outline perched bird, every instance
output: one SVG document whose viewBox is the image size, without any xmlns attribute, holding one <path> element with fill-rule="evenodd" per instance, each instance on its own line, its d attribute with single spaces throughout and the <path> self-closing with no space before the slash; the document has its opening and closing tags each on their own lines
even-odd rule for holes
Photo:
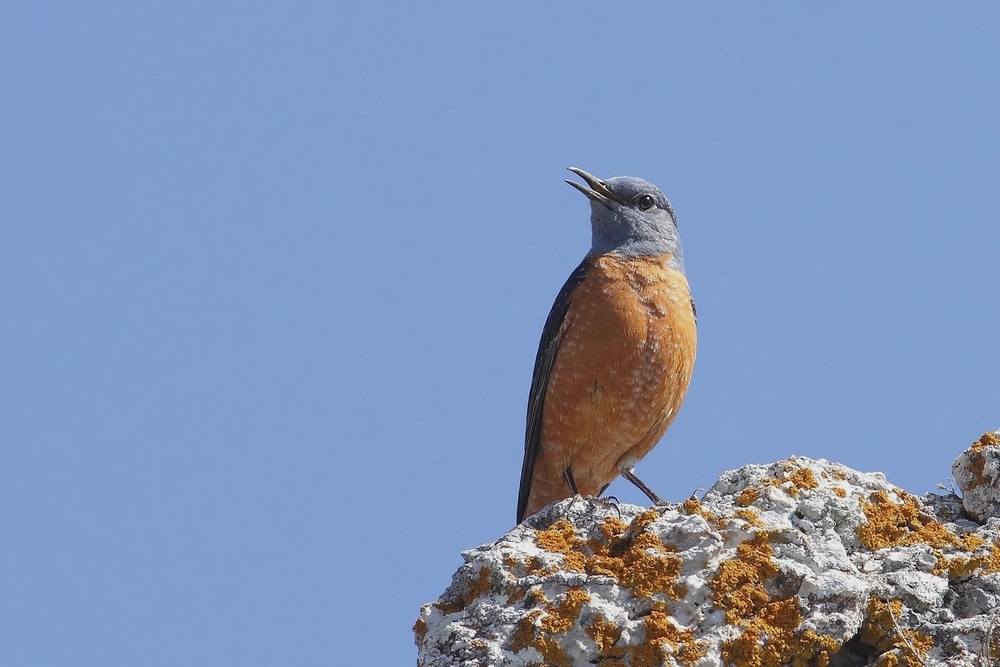
<svg viewBox="0 0 1000 667">
<path fill-rule="evenodd" d="M 545 323 L 535 363 L 528 403 L 526 438 L 517 510 L 518 523 L 551 502 L 576 495 L 599 496 L 619 473 L 641 489 L 654 502 L 662 502 L 633 472 L 634 465 L 657 444 L 675 417 L 688 389 L 696 354 L 696 313 L 686 277 L 675 212 L 658 187 L 638 177 L 619 177 L 603 180 L 572 166 L 568 168 L 588 184 L 565 181 L 591 199 L 592 248 L 561 289 Z"/>
</svg>

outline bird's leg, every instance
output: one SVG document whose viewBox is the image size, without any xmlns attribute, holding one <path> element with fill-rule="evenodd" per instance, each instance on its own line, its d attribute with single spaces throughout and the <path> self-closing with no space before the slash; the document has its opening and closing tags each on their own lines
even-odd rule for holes
<svg viewBox="0 0 1000 667">
<path fill-rule="evenodd" d="M 567 466 L 564 470 L 563 476 L 573 495 L 579 495 L 579 494 L 572 471 L 571 466 Z"/>
<path fill-rule="evenodd" d="M 571 467 L 567 466 L 564 470 L 563 474 L 564 478 L 572 493 L 573 494 L 571 503 L 566 509 L 567 515 L 577 500 L 581 498 L 581 496 L 578 491 L 572 471 Z"/>
<path fill-rule="evenodd" d="M 652 501 L 654 505 L 663 505 L 667 504 L 633 473 L 633 469 L 623 469 L 620 472 L 623 477 L 629 481 L 639 489 Z"/>
<path fill-rule="evenodd" d="M 596 496 L 588 496 L 595 502 L 607 505 L 614 509 L 620 520 L 621 514 L 618 505 L 618 499 L 612 496 L 606 497 L 601 496 L 610 484 L 606 484 L 599 492 Z M 577 488 L 571 467 L 567 466 L 564 470 L 563 476 L 573 495 L 573 500 L 567 509 L 567 513 L 576 501 L 582 497 Z"/>
</svg>

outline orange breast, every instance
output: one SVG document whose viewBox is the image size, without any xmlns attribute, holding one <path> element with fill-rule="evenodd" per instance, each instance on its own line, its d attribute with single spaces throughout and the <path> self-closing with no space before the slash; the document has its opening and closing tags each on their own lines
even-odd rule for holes
<svg viewBox="0 0 1000 667">
<path fill-rule="evenodd" d="M 629 259 L 609 255 L 593 258 L 586 277 L 574 292 L 561 330 L 559 347 L 545 393 L 539 455 L 534 467 L 527 514 L 533 513 L 549 502 L 571 495 L 562 473 L 570 465 L 580 494 L 595 495 L 620 473 L 647 454 L 663 435 L 683 402 L 692 374 L 696 348 L 696 328 L 688 283 L 683 274 L 664 265 L 668 257 Z"/>
</svg>

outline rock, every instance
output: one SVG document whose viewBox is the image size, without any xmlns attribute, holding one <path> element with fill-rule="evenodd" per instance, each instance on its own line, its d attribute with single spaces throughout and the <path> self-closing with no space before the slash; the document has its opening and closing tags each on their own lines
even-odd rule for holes
<svg viewBox="0 0 1000 667">
<path fill-rule="evenodd" d="M 962 493 L 962 502 L 965 512 L 975 520 L 981 523 L 992 517 L 1000 517 L 1000 430 L 990 433 L 986 433 L 968 449 L 959 456 L 952 465 L 952 474 Z"/>
<path fill-rule="evenodd" d="M 796 457 L 767 466 L 753 465 L 725 473 L 702 498 L 650 509 L 592 499 L 570 499 L 548 506 L 495 542 L 463 553 L 465 561 L 440 599 L 423 607 L 415 626 L 419 667 L 530 666 L 652 667 L 656 665 L 765 667 L 770 666 L 976 666 L 1000 607 L 1000 519 L 991 519 L 983 525 L 964 518 L 956 496 L 928 495 L 922 500 L 888 483 L 882 475 L 862 473 L 829 461 Z M 1000 630 L 994 633 L 993 657 L 1000 646 Z"/>
</svg>

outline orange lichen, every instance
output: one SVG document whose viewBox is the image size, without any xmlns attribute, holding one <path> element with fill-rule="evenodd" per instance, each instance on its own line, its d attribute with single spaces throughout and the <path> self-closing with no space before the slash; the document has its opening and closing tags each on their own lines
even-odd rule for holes
<svg viewBox="0 0 1000 667">
<path fill-rule="evenodd" d="M 972 490 L 989 483 L 984 476 L 986 463 L 986 459 L 982 452 L 977 450 L 971 450 L 971 453 L 965 457 L 969 473 L 968 477 L 963 477 L 963 494 Z"/>
<path fill-rule="evenodd" d="M 594 620 L 592 624 L 585 628 L 586 634 L 595 641 L 602 656 L 617 643 L 621 635 L 621 629 L 613 623 L 606 620 L 602 616 L 597 616 Z"/>
<path fill-rule="evenodd" d="M 541 654 L 548 664 L 558 667 L 572 667 L 568 657 L 565 652 L 556 640 L 549 636 L 536 632 L 536 621 L 546 613 L 541 610 L 534 610 L 518 621 L 510 641 L 510 650 L 516 653 L 530 646 L 535 649 Z"/>
<path fill-rule="evenodd" d="M 423 618 L 418 618 L 415 623 L 412 629 L 417 639 L 418 643 L 423 642 L 428 628 L 426 623 Z"/>
<path fill-rule="evenodd" d="M 561 601 L 551 608 L 542 621 L 541 628 L 544 632 L 551 634 L 563 633 L 569 631 L 577 619 L 584 604 L 590 600 L 589 594 L 575 587 L 566 592 Z"/>
<path fill-rule="evenodd" d="M 605 541 L 608 542 L 624 533 L 628 526 L 625 522 L 619 519 L 612 518 L 608 518 L 599 526 L 599 530 Z"/>
<path fill-rule="evenodd" d="M 847 491 L 844 489 L 840 487 L 837 487 L 833 488 L 833 493 L 839 497 L 844 499 L 847 495 Z"/>
<path fill-rule="evenodd" d="M 484 593 L 492 588 L 491 578 L 494 572 L 489 568 L 484 566 L 479 569 L 476 579 L 468 585 L 466 589 L 454 597 L 450 599 L 433 603 L 445 614 L 450 614 L 463 610 L 474 600 Z"/>
<path fill-rule="evenodd" d="M 643 620 L 647 638 L 640 646 L 618 647 L 622 630 L 600 616 L 583 629 L 598 646 L 602 667 L 650 667 L 672 661 L 692 665 L 704 656 L 707 649 L 696 641 L 690 631 L 677 626 L 669 614 L 668 601 L 687 595 L 679 580 L 682 561 L 675 548 L 645 529 L 660 517 L 660 512 L 648 511 L 637 516 L 630 526 L 617 519 L 605 519 L 595 537 L 583 541 L 569 522 L 559 520 L 546 530 L 536 531 L 536 545 L 563 556 L 563 569 L 611 577 L 638 598 L 652 598 L 651 611 Z M 772 665 L 825 666 L 839 645 L 835 639 L 809 631 L 796 631 L 803 620 L 795 599 L 771 599 L 764 584 L 778 573 L 767 531 L 759 531 L 750 539 L 738 545 L 734 557 L 722 563 L 709 583 L 716 605 L 726 611 L 726 621 L 739 629 L 739 635 L 725 644 L 723 657 L 738 667 L 768 667 Z M 555 603 L 533 611 L 518 623 L 510 645 L 514 652 L 531 645 L 552 665 L 565 665 L 568 658 L 559 643 L 559 635 L 572 629 L 588 599 L 582 590 L 572 589 Z M 688 499 L 680 509 L 718 523 L 718 517 L 706 511 L 696 499 Z M 759 514 L 749 507 L 733 514 L 755 528 L 760 526 Z M 802 475 L 798 483 L 807 488 L 814 476 Z"/>
<path fill-rule="evenodd" d="M 466 597 L 470 600 L 478 597 L 482 594 L 491 589 L 491 579 L 493 572 L 489 567 L 482 566 L 479 571 L 476 579 L 469 587 L 468 592 Z"/>
<path fill-rule="evenodd" d="M 533 605 L 551 605 L 550 601 L 541 588 L 536 586 L 529 589 L 526 596 L 531 599 Z"/>
<path fill-rule="evenodd" d="M 741 628 L 740 636 L 723 643 L 721 649 L 724 660 L 740 667 L 766 667 L 784 665 L 799 667 L 828 664 L 829 656 L 839 648 L 839 643 L 831 637 L 818 634 L 812 631 L 795 632 L 803 618 L 794 598 L 772 600 L 763 584 L 779 572 L 772 559 L 773 553 L 765 532 L 759 532 L 753 538 L 738 545 L 735 556 L 721 564 L 717 573 L 709 582 L 715 603 L 726 611 L 726 622 Z"/>
<path fill-rule="evenodd" d="M 667 614 L 654 610 L 644 618 L 645 641 L 629 650 L 630 664 L 634 667 L 652 667 L 664 664 L 668 655 L 674 655 L 679 663 L 691 665 L 705 655 L 706 651 L 703 645 L 699 644 L 690 631 L 679 628 Z"/>
<path fill-rule="evenodd" d="M 970 447 L 971 450 L 977 451 L 987 447 L 1000 446 L 1000 438 L 996 432 L 986 432 L 975 442 Z"/>
<path fill-rule="evenodd" d="M 510 640 L 510 650 L 516 653 L 533 644 L 535 639 L 535 632 L 534 627 L 536 620 L 544 614 L 543 610 L 537 609 L 530 612 L 519 620 L 516 624 Z"/>
<path fill-rule="evenodd" d="M 1000 438 L 997 433 L 987 432 L 971 445 L 965 458 L 969 469 L 969 475 L 964 480 L 963 491 L 968 491 L 990 483 L 984 476 L 986 461 L 983 450 L 1000 445 Z"/>
<path fill-rule="evenodd" d="M 727 623 L 736 624 L 741 618 L 753 617 L 770 599 L 762 583 L 774 576 L 778 571 L 771 558 L 773 551 L 768 543 L 766 533 L 759 532 L 753 538 L 738 545 L 735 557 L 721 563 L 718 571 L 709 582 L 715 603 L 727 610 L 726 615 Z"/>
<path fill-rule="evenodd" d="M 507 604 L 513 604 L 526 597 L 532 601 L 531 606 L 539 604 L 547 604 L 550 602 L 540 588 L 536 587 L 527 588 L 519 587 L 512 592 L 508 598 Z"/>
<path fill-rule="evenodd" d="M 616 646 L 621 636 L 621 629 L 615 624 L 598 615 L 589 627 L 585 628 L 586 634 L 595 641 L 599 650 L 597 660 L 602 667 L 629 667 L 625 661 L 629 648 L 622 646 Z"/>
<path fill-rule="evenodd" d="M 658 511 L 650 509 L 642 512 L 636 516 L 628 527 L 635 533 L 641 532 L 662 516 Z"/>
<path fill-rule="evenodd" d="M 628 530 L 629 525 L 619 519 L 607 518 L 598 528 L 601 537 L 593 536 L 587 543 L 587 549 L 590 554 L 600 554 L 606 552 L 610 544 L 615 543 L 620 540 L 621 536 Z"/>
<path fill-rule="evenodd" d="M 519 559 L 510 554 L 504 554 L 502 560 L 508 572 L 506 576 L 507 582 L 516 582 L 518 576 L 522 576 L 530 573 L 540 568 L 541 564 L 537 557 L 532 557 L 526 560 Z M 526 592 L 526 588 L 516 586 L 509 592 L 507 603 L 512 604 L 521 600 L 524 596 Z M 505 586 L 504 589 L 509 591 L 509 587 Z"/>
<path fill-rule="evenodd" d="M 502 558 L 502 561 L 508 570 L 512 571 L 516 571 L 523 568 L 525 566 L 525 562 L 509 554 L 505 554 Z"/>
<path fill-rule="evenodd" d="M 877 490 L 871 494 L 868 500 L 860 497 L 859 501 L 867 519 L 866 523 L 859 526 L 857 532 L 862 545 L 872 550 L 889 547 L 919 544 L 927 544 L 933 547 L 958 546 L 961 540 L 942 524 L 926 514 L 914 496 L 907 494 L 901 494 L 901 502 L 893 502 L 885 490 Z"/>
<path fill-rule="evenodd" d="M 826 667 L 832 654 L 839 650 L 840 644 L 834 638 L 818 634 L 810 629 L 796 635 L 795 630 L 803 619 L 795 600 L 790 598 L 767 603 L 754 617 L 747 620 L 739 637 L 722 643 L 721 654 L 725 661 L 741 667 L 776 667 L 780 666 L 801 667 L 812 665 Z"/>
<path fill-rule="evenodd" d="M 535 531 L 535 542 L 541 548 L 551 552 L 563 554 L 563 569 L 571 571 L 584 571 L 584 555 L 580 550 L 586 543 L 576 535 L 576 530 L 572 524 L 564 519 L 560 519 L 547 529 Z"/>
<path fill-rule="evenodd" d="M 812 630 L 805 630 L 799 637 L 800 642 L 798 649 L 801 652 L 797 659 L 807 659 L 810 654 L 816 657 L 815 661 L 816 667 L 828 667 L 830 663 L 830 657 L 840 651 L 842 645 L 834 637 L 819 634 Z M 807 655 L 804 651 L 806 650 L 810 651 Z"/>
<path fill-rule="evenodd" d="M 508 605 L 513 604 L 520 601 L 524 597 L 526 589 L 521 587 L 519 587 L 514 589 L 508 597 L 507 602 Z"/>
<path fill-rule="evenodd" d="M 564 650 L 557 640 L 544 636 L 537 639 L 536 647 L 542 655 L 548 665 L 552 667 L 573 667 L 572 663 Z"/>
<path fill-rule="evenodd" d="M 595 564 L 594 571 L 602 571 L 615 577 L 622 585 L 632 589 L 636 597 L 649 597 L 655 593 L 662 592 L 675 599 L 681 598 L 687 592 L 676 581 L 683 565 L 675 547 L 665 545 L 654 535 L 644 533 L 635 538 L 624 551 L 620 557 L 610 556 L 601 559 L 599 566 Z"/>
<path fill-rule="evenodd" d="M 858 637 L 861 642 L 873 648 L 881 654 L 874 664 L 886 667 L 893 666 L 922 667 L 927 653 L 933 646 L 933 641 L 921 632 L 900 628 L 898 622 L 904 605 L 898 600 L 892 600 L 887 603 L 879 598 L 872 598 L 868 605 L 868 615 L 860 630 Z"/>
<path fill-rule="evenodd" d="M 535 530 L 535 542 L 541 548 L 553 552 L 566 554 L 579 547 L 583 540 L 577 537 L 575 527 L 565 519 L 560 519 L 545 530 Z"/>
<path fill-rule="evenodd" d="M 544 565 L 540 558 L 536 557 L 531 558 L 525 566 L 525 573 L 530 574 L 534 572 L 544 570 Z"/>
<path fill-rule="evenodd" d="M 599 527 L 600 536 L 585 540 L 577 536 L 576 530 L 568 521 L 559 520 L 547 529 L 535 531 L 535 543 L 544 550 L 563 555 L 561 569 L 612 577 L 639 599 L 661 593 L 675 599 L 687 594 L 685 588 L 677 582 L 682 562 L 675 547 L 665 544 L 653 533 L 643 531 L 662 515 L 652 509 L 638 515 L 630 525 L 618 519 L 607 518 Z M 545 601 L 545 609 L 535 609 L 517 623 L 511 641 L 511 650 L 516 652 L 530 646 L 538 651 L 550 665 L 568 665 L 568 657 L 559 644 L 558 635 L 569 631 L 578 620 L 582 607 L 589 599 L 581 589 L 571 589 L 554 605 Z M 611 667 L 643 664 L 641 654 L 648 647 L 628 648 L 614 646 L 620 636 L 620 629 L 598 617 L 585 631 L 601 649 L 602 667 Z M 674 655 L 681 661 L 693 662 L 704 653 L 689 635 L 671 623 L 666 630 L 657 625 L 650 630 L 647 618 L 647 636 L 656 639 L 656 650 Z M 654 613 L 665 617 L 665 603 L 653 600 Z M 638 649 L 641 655 L 632 655 Z"/>
<path fill-rule="evenodd" d="M 724 523 L 717 514 L 704 509 L 700 501 L 692 497 L 681 503 L 681 508 L 687 515 L 698 515 L 703 517 L 711 525 L 720 528 Z"/>
<path fill-rule="evenodd" d="M 563 554 L 563 569 L 614 577 L 622 586 L 632 589 L 635 597 L 648 597 L 660 591 L 674 598 L 684 597 L 685 590 L 675 582 L 681 567 L 681 560 L 674 547 L 666 545 L 654 534 L 641 532 L 651 523 L 661 516 L 658 512 L 651 510 L 639 514 L 629 527 L 620 520 L 606 519 L 600 529 L 604 540 L 594 539 L 585 541 L 578 537 L 572 525 L 564 520 L 557 521 L 548 530 L 536 531 L 536 544 L 550 551 Z"/>
<path fill-rule="evenodd" d="M 796 488 L 805 490 L 818 488 L 819 484 L 812 470 L 805 467 L 799 467 L 789 471 L 788 479 L 794 484 Z"/>
<path fill-rule="evenodd" d="M 1000 548 L 995 544 L 987 545 L 983 539 L 973 535 L 967 535 L 962 538 L 973 553 L 971 557 L 957 556 L 947 557 L 939 555 L 936 571 L 940 572 L 946 570 L 951 580 L 964 579 L 977 575 L 994 573 L 1000 571 Z"/>
<path fill-rule="evenodd" d="M 745 507 L 750 505 L 760 498 L 760 490 L 755 487 L 746 487 L 736 498 L 736 504 L 742 507 Z"/>
<path fill-rule="evenodd" d="M 548 605 L 548 611 L 537 609 L 530 612 L 516 624 L 510 643 L 510 650 L 517 653 L 527 647 L 535 648 L 544 658 L 547 664 L 559 667 L 572 667 L 568 657 L 555 635 L 568 632 L 576 622 L 583 606 L 591 598 L 581 589 L 570 589 L 556 605 Z"/>
<path fill-rule="evenodd" d="M 618 549 L 611 549 L 595 554 L 587 562 L 587 573 L 606 575 L 615 578 L 621 585 L 631 589 L 635 597 L 648 597 L 661 591 L 674 598 L 683 597 L 683 592 L 678 586 L 676 579 L 680 572 L 682 561 L 676 554 L 676 548 L 666 545 L 653 534 L 643 533 L 630 540 L 616 544 Z"/>
<path fill-rule="evenodd" d="M 753 527 L 763 527 L 764 523 L 762 522 L 758 513 L 752 509 L 739 509 L 734 512 L 734 516 L 746 522 Z"/>
<path fill-rule="evenodd" d="M 937 559 L 936 574 L 948 573 L 950 580 L 1000 571 L 1000 549 L 995 545 L 989 545 L 981 538 L 972 534 L 961 535 L 950 530 L 943 524 L 924 512 L 913 495 L 903 494 L 901 502 L 893 502 L 885 491 L 880 490 L 872 493 L 868 500 L 858 499 L 868 521 L 856 529 L 862 545 L 872 550 L 890 547 L 923 544 L 932 547 Z"/>
</svg>

